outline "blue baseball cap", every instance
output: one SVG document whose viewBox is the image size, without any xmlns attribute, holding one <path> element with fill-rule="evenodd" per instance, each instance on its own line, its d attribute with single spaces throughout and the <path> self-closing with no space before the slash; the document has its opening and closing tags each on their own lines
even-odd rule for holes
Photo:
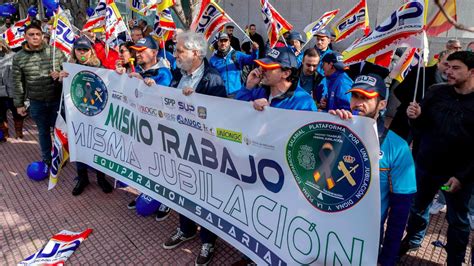
<svg viewBox="0 0 474 266">
<path fill-rule="evenodd" d="M 333 63 L 334 67 L 339 70 L 344 70 L 346 66 L 345 65 L 343 61 L 343 57 L 340 53 L 334 52 L 329 52 L 328 54 L 327 52 L 321 60 L 323 62 L 329 63 Z"/>
<path fill-rule="evenodd" d="M 301 34 L 297 32 L 291 32 L 288 39 L 291 41 L 292 40 L 297 40 L 301 42 L 301 43 L 305 43 Z"/>
<path fill-rule="evenodd" d="M 270 70 L 283 67 L 288 68 L 298 68 L 297 60 L 295 55 L 290 48 L 286 47 L 281 47 L 279 48 L 274 48 L 268 50 L 265 58 L 254 60 L 258 65 L 264 69 Z"/>
<path fill-rule="evenodd" d="M 131 46 L 131 48 L 137 51 L 142 51 L 148 48 L 149 49 L 153 49 L 158 50 L 158 47 L 155 41 L 151 36 L 149 36 L 139 39 L 135 45 Z"/>
<path fill-rule="evenodd" d="M 374 98 L 379 96 L 383 99 L 387 99 L 388 94 L 388 90 L 383 78 L 376 74 L 371 73 L 364 75 L 360 75 L 356 77 L 352 87 L 348 92 L 357 93 L 362 94 L 368 98 Z"/>
<path fill-rule="evenodd" d="M 323 28 L 323 29 L 320 30 L 315 33 L 314 36 L 319 36 L 326 37 L 330 38 L 332 35 L 329 31 L 329 30 Z"/>
<path fill-rule="evenodd" d="M 83 36 L 77 39 L 76 39 L 73 45 L 73 49 L 92 49 L 92 44 L 90 40 L 85 36 Z"/>
</svg>

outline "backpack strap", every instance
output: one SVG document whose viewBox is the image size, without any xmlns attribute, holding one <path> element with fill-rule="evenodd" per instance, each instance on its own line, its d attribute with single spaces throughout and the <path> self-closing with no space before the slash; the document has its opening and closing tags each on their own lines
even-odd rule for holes
<svg viewBox="0 0 474 266">
<path fill-rule="evenodd" d="M 379 117 L 377 120 L 377 127 L 379 138 L 379 144 L 381 148 L 382 144 L 386 137 L 388 133 L 389 130 L 386 126 L 385 128 L 383 116 L 379 116 Z"/>
</svg>

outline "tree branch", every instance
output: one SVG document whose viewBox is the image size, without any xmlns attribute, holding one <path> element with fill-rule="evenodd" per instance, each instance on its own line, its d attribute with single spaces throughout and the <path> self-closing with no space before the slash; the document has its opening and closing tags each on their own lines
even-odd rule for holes
<svg viewBox="0 0 474 266">
<path fill-rule="evenodd" d="M 448 21 L 451 24 L 457 29 L 474 33 L 474 27 L 467 27 L 464 25 L 459 23 L 450 16 L 444 8 L 442 4 L 441 5 L 440 0 L 434 0 L 435 3 L 438 7 L 444 16 Z"/>
</svg>

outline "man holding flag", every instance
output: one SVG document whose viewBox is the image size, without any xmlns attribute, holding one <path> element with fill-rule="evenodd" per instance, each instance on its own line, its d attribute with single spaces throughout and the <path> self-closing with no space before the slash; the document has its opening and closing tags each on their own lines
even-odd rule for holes
<svg viewBox="0 0 474 266">
<path fill-rule="evenodd" d="M 63 54 L 59 49 L 55 50 L 50 46 L 43 42 L 43 32 L 40 24 L 35 21 L 26 27 L 25 32 L 26 43 L 22 44 L 22 50 L 14 56 L 12 68 L 13 72 L 14 94 L 14 104 L 19 114 L 23 116 L 27 115 L 25 104 L 27 97 L 30 101 L 30 115 L 35 122 L 38 128 L 40 146 L 42 159 L 46 164 L 51 165 L 51 153 L 52 145 L 50 132 L 55 123 L 60 101 L 60 97 L 62 89 L 61 84 L 57 81 L 61 65 L 65 58 Z"/>
</svg>

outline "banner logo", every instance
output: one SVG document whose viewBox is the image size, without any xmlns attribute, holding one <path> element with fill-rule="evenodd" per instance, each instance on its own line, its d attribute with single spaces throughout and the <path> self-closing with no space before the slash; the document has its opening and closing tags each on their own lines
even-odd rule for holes
<svg viewBox="0 0 474 266">
<path fill-rule="evenodd" d="M 239 143 L 242 143 L 242 133 L 229 130 L 220 128 L 217 128 L 217 137 L 223 139 Z"/>
<path fill-rule="evenodd" d="M 371 181 L 371 169 L 367 150 L 358 137 L 345 126 L 324 122 L 315 122 L 307 125 L 299 129 L 291 136 L 286 148 L 287 162 L 302 193 L 311 204 L 318 209 L 325 212 L 337 212 L 346 210 L 356 205 L 364 196 L 367 192 Z"/>
<path fill-rule="evenodd" d="M 88 116 L 93 116 L 97 115 L 102 112 L 106 105 L 108 100 L 108 96 L 107 89 L 104 82 L 99 76 L 92 72 L 88 71 L 81 71 L 75 75 L 72 81 L 71 88 L 71 95 L 72 101 L 75 107 L 82 113 Z"/>
</svg>

